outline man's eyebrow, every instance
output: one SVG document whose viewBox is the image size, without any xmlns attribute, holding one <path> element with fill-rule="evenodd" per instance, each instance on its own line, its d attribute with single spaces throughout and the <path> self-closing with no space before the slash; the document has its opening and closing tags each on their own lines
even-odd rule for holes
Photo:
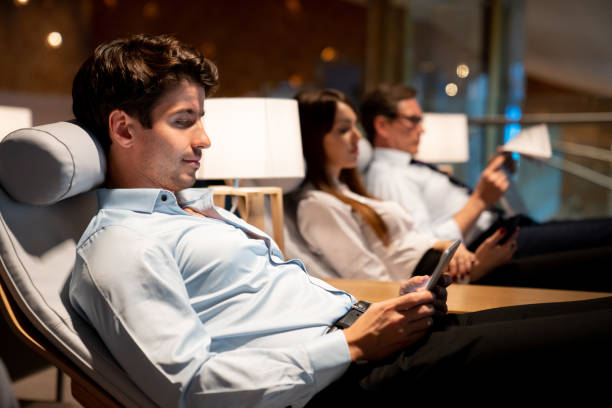
<svg viewBox="0 0 612 408">
<path fill-rule="evenodd" d="M 197 111 L 191 108 L 180 108 L 182 109 L 178 109 L 171 114 L 178 114 L 183 113 L 192 114 L 194 115 L 199 114 L 200 117 L 204 116 L 204 111 L 197 112 Z"/>
</svg>

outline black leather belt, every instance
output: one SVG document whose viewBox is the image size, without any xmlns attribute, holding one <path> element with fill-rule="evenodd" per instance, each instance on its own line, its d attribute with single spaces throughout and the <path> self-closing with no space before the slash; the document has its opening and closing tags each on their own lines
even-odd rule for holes
<svg viewBox="0 0 612 408">
<path fill-rule="evenodd" d="M 349 327 L 367 310 L 370 305 L 370 302 L 364 301 L 359 301 L 352 305 L 350 310 L 343 316 L 334 323 L 326 333 L 330 333 L 336 330 L 341 329 L 339 330 L 345 329 Z"/>
</svg>

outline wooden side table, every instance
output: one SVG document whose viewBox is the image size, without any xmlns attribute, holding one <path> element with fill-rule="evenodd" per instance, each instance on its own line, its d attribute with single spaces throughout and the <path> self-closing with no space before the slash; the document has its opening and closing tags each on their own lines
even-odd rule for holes
<svg viewBox="0 0 612 408">
<path fill-rule="evenodd" d="M 448 287 L 448 298 L 447 302 L 449 313 L 462 313 L 473 312 L 493 308 L 538 303 L 584 300 L 612 296 L 612 293 L 548 289 L 542 289 L 477 285 L 467 285 L 453 284 Z M 381 301 L 398 296 L 400 283 L 396 282 L 386 282 L 366 280 L 357 280 L 333 278 L 325 278 L 326 281 L 336 288 L 347 291 L 360 300 L 375 302 Z"/>
<path fill-rule="evenodd" d="M 265 222 L 265 197 L 269 195 L 273 227 L 273 237 L 279 247 L 283 253 L 285 252 L 283 226 L 283 196 L 281 187 L 239 187 L 223 186 L 208 186 L 214 191 L 214 202 L 216 206 L 225 207 L 225 197 L 229 195 L 238 198 L 238 209 L 243 220 L 263 231 Z"/>
</svg>

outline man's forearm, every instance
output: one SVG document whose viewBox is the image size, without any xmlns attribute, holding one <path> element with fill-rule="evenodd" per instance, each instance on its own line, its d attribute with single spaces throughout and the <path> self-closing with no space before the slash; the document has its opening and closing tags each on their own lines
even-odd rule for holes
<svg viewBox="0 0 612 408">
<path fill-rule="evenodd" d="M 463 236 L 465 237 L 470 229 L 471 229 L 480 215 L 487 207 L 486 203 L 480 198 L 476 195 L 472 194 L 463 208 L 454 215 L 453 217 Z"/>
</svg>

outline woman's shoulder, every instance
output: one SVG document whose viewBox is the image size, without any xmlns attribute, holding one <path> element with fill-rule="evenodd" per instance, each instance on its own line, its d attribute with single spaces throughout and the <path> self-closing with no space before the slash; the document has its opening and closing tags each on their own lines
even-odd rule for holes
<svg viewBox="0 0 612 408">
<path fill-rule="evenodd" d="M 311 209 L 327 208 L 331 209 L 345 206 L 347 205 L 331 194 L 318 189 L 311 185 L 305 185 L 299 195 L 298 211 L 302 210 Z"/>
</svg>

